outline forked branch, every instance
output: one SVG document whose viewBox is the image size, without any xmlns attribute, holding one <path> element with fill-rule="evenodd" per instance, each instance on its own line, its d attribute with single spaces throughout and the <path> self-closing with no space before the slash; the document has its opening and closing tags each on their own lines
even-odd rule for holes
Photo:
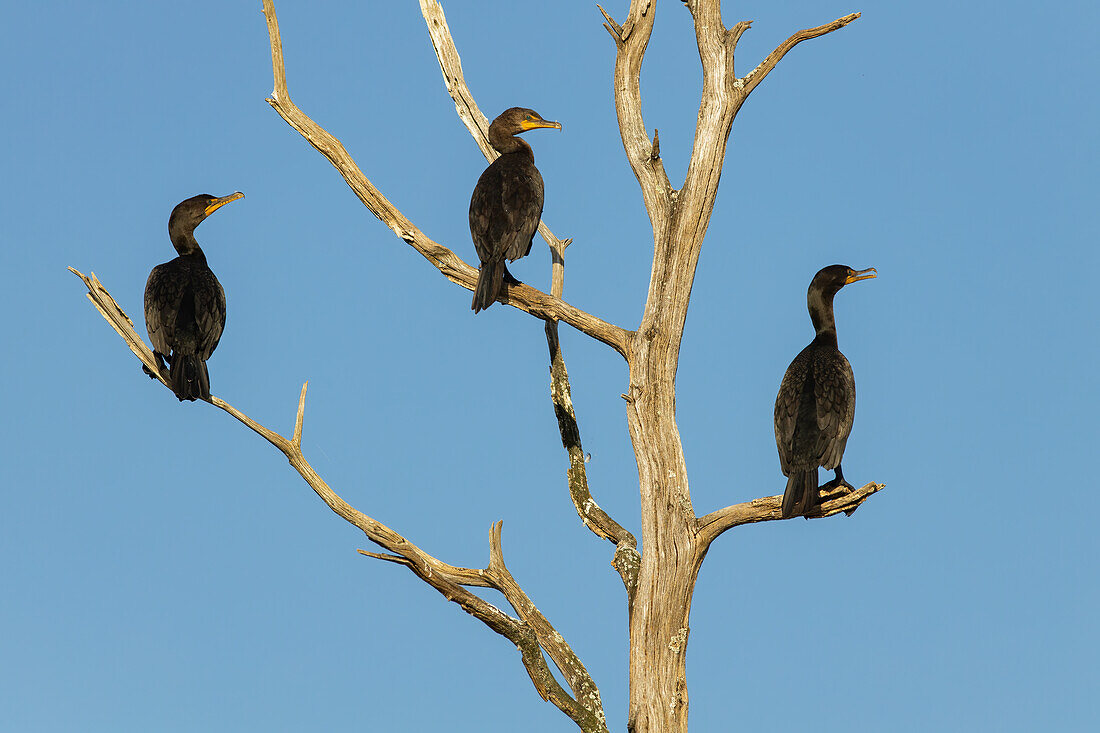
<svg viewBox="0 0 1100 733">
<path fill-rule="evenodd" d="M 572 706 L 564 707 L 556 702 L 557 706 L 573 719 L 583 731 L 607 731 L 606 723 L 599 689 L 579 658 L 518 585 L 504 563 L 501 540 L 502 522 L 498 521 L 493 528 L 490 541 L 490 562 L 485 574 L 491 580 L 492 586 L 503 594 L 523 622 L 532 629 L 540 644 L 564 676 L 573 693 Z"/>
<path fill-rule="evenodd" d="M 287 87 L 280 33 L 272 0 L 263 0 L 271 49 L 274 84 L 268 103 L 317 150 L 329 160 L 368 209 L 396 234 L 436 267 L 449 280 L 471 291 L 475 288 L 479 270 L 467 264 L 451 250 L 429 238 L 394 206 L 365 176 L 340 141 L 315 122 L 292 102 Z M 594 338 L 607 344 L 625 356 L 631 332 L 612 324 L 525 284 L 507 288 L 499 300 L 542 319 L 552 318 L 566 323 Z"/>
<path fill-rule="evenodd" d="M 519 649 L 524 666 L 540 696 L 562 710 L 586 733 L 607 733 L 599 692 L 587 671 L 565 641 L 535 606 L 504 565 L 500 542 L 500 522 L 495 526 L 490 543 L 490 563 L 487 569 L 472 569 L 450 565 L 427 553 L 392 529 L 354 508 L 328 486 L 303 456 L 301 445 L 307 385 L 302 386 L 292 436 L 288 438 L 260 424 L 220 398 L 212 396 L 210 403 L 226 412 L 274 445 L 332 511 L 365 533 L 367 538 L 388 552 L 363 554 L 403 565 L 445 597 L 510 641 Z M 148 347 L 134 329 L 133 323 L 93 273 L 90 277 L 70 268 L 88 287 L 88 298 L 152 374 L 168 388 L 168 383 Z M 500 591 L 521 617 L 514 618 L 468 590 L 464 586 L 488 587 Z M 557 682 L 543 654 L 544 648 L 565 675 L 576 696 L 571 695 Z"/>
</svg>

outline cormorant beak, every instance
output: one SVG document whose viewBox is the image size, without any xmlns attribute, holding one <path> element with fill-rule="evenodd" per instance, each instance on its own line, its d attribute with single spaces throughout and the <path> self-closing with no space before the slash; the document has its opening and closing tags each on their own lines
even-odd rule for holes
<svg viewBox="0 0 1100 733">
<path fill-rule="evenodd" d="M 845 281 L 845 285 L 858 281 L 877 277 L 877 271 L 874 267 L 856 271 L 850 271 Z"/>
<path fill-rule="evenodd" d="M 541 128 L 548 128 L 561 130 L 562 126 L 559 122 L 540 119 L 533 119 L 529 120 L 524 120 L 521 124 L 523 131 Z"/>
<path fill-rule="evenodd" d="M 240 192 L 236 192 L 232 194 L 224 197 L 215 199 L 204 208 L 204 217 L 208 216 L 222 206 L 238 199 L 244 198 L 244 194 Z"/>
</svg>

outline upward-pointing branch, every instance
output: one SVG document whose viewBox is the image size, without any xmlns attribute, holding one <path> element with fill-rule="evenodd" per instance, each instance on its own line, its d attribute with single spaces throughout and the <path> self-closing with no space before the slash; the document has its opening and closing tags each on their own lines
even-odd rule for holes
<svg viewBox="0 0 1100 733">
<path fill-rule="evenodd" d="M 649 137 L 642 113 L 640 82 L 640 72 L 645 53 L 654 26 L 655 6 L 650 0 L 632 0 L 626 18 L 621 26 L 601 7 L 597 5 L 606 20 L 605 26 L 616 44 L 614 80 L 614 98 L 620 134 L 628 162 L 640 185 L 643 198 L 656 238 L 665 224 L 672 205 L 673 190 L 661 158 L 654 154 L 655 144 Z"/>
<path fill-rule="evenodd" d="M 861 13 L 855 12 L 817 27 L 796 32 L 782 43 L 754 69 L 743 77 L 744 92 L 746 96 L 755 88 L 790 50 L 803 41 L 815 38 L 837 30 L 853 22 L 861 17 Z"/>
</svg>

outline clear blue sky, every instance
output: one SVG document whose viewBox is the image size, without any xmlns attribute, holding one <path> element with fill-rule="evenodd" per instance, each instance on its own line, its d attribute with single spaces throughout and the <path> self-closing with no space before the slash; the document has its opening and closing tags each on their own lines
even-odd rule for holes
<svg viewBox="0 0 1100 733">
<path fill-rule="evenodd" d="M 0 425 L 4 478 L 0 498 L 0 727 L 14 731 L 574 730 L 573 724 L 535 694 L 512 647 L 400 568 L 356 555 L 365 538 L 329 512 L 272 447 L 213 407 L 180 403 L 147 377 L 65 268 L 95 271 L 144 332 L 140 299 L 149 269 L 174 255 L 165 230 L 170 208 L 193 193 L 247 193 L 197 230 L 228 297 L 228 327 L 210 366 L 213 392 L 274 429 L 289 431 L 301 382 L 311 381 L 303 447 L 316 468 L 347 500 L 453 564 L 484 566 L 491 523 L 502 518 L 508 565 L 594 673 L 614 730 L 626 728 L 626 607 L 609 546 L 582 527 L 567 497 L 540 322 L 504 306 L 473 316 L 468 292 L 449 283 L 362 207 L 332 167 L 270 109 L 271 65 L 260 3 L 2 3 L 0 61 L 5 133 L 0 149 L 7 394 Z M 726 2 L 725 21 L 756 20 L 738 47 L 741 74 L 792 32 L 862 9 L 855 25 L 795 48 L 740 111 L 697 275 L 679 372 L 678 414 L 697 513 L 782 490 L 770 416 L 783 369 L 812 336 L 803 298 L 812 273 L 831 262 L 878 268 L 879 278 L 845 290 L 836 300 L 840 341 L 855 370 L 860 396 L 844 474 L 857 485 L 876 479 L 889 487 L 849 519 L 771 523 L 728 532 L 709 552 L 694 598 L 688 669 L 693 730 L 1085 731 L 1100 728 L 1095 686 L 1100 602 L 1096 572 L 1097 315 L 1097 4 L 768 2 Z M 570 236 L 566 298 L 627 328 L 637 325 L 650 271 L 651 237 L 636 183 L 622 155 L 611 98 L 612 44 L 592 3 L 451 2 L 445 6 L 474 94 L 490 116 L 513 104 L 533 107 L 565 130 L 529 134 L 547 187 L 545 218 L 559 236 Z M 473 258 L 465 211 L 484 160 L 453 112 L 416 3 L 282 2 L 278 4 L 293 100 L 346 144 L 370 179 L 430 236 Z M 637 530 L 636 474 L 623 416 L 624 363 L 609 348 L 562 328 L 594 494 L 610 513 Z M 643 75 L 644 111 L 674 181 L 685 169 L 702 81 L 688 13 L 678 2 L 662 0 Z M 545 288 L 550 260 L 540 241 L 515 275 Z"/>
</svg>

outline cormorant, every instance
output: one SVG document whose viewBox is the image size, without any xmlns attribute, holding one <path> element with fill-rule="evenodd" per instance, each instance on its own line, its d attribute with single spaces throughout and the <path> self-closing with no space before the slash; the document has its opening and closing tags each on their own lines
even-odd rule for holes
<svg viewBox="0 0 1100 733">
<path fill-rule="evenodd" d="M 501 154 L 481 175 L 472 194 L 469 213 L 470 230 L 481 265 L 472 303 L 474 313 L 487 308 L 496 300 L 505 277 L 510 284 L 517 282 L 506 269 L 505 260 L 513 261 L 528 254 L 543 210 L 544 196 L 543 180 L 535 165 L 532 147 L 514 135 L 536 128 L 562 129 L 560 123 L 546 120 L 531 109 L 514 107 L 502 112 L 490 125 L 488 136 L 491 144 Z"/>
<path fill-rule="evenodd" d="M 201 399 L 209 401 L 211 396 L 206 362 L 215 350 L 223 331 L 226 314 L 226 303 L 223 288 L 207 264 L 206 257 L 194 237 L 194 229 L 207 217 L 223 205 L 244 197 L 243 193 L 237 192 L 224 197 L 201 194 L 185 200 L 177 205 L 171 213 L 168 226 L 170 238 L 179 256 L 152 269 L 147 282 L 144 298 L 144 306 L 148 335 L 154 347 L 154 354 L 161 367 L 167 361 L 172 389 L 180 401 Z"/>
<path fill-rule="evenodd" d="M 833 297 L 844 285 L 877 276 L 874 268 L 856 271 L 846 265 L 832 265 L 819 271 L 814 277 L 808 289 L 807 300 L 809 313 L 816 332 L 815 338 L 790 364 L 783 378 L 776 400 L 774 414 L 774 430 L 783 474 L 788 477 L 782 505 L 783 518 L 807 514 L 821 502 L 821 492 L 828 494 L 841 487 L 852 490 L 843 478 L 841 463 L 846 443 L 852 428 L 855 408 L 855 385 L 851 365 L 839 350 L 833 311 Z M 835 471 L 835 478 L 818 489 L 818 467 Z"/>
</svg>

